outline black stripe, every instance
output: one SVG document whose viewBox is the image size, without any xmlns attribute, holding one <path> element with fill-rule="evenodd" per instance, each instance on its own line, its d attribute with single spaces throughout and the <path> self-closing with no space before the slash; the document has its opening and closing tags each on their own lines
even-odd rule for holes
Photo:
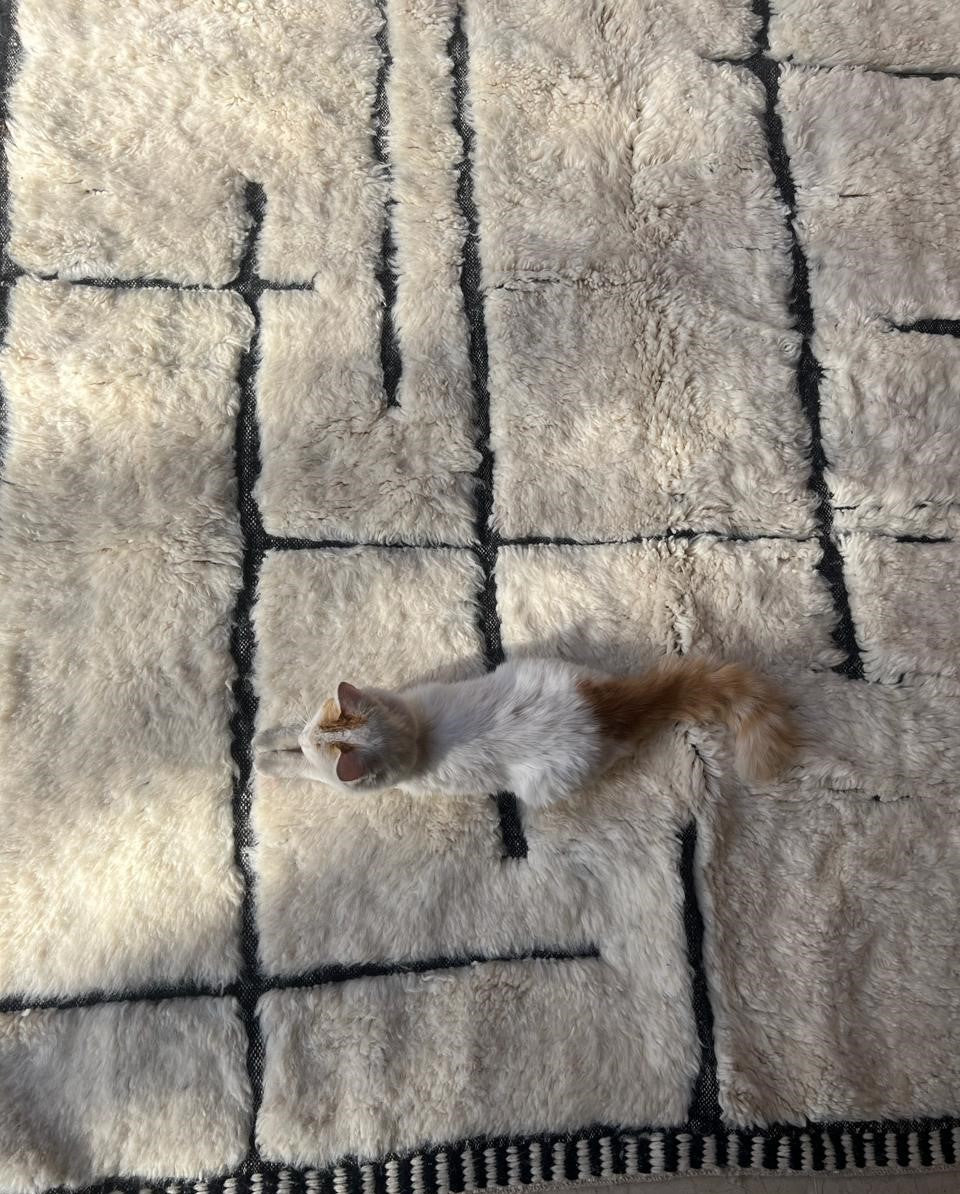
<svg viewBox="0 0 960 1194">
<path fill-rule="evenodd" d="M 345 1178 L 346 1194 L 361 1194 L 362 1184 L 360 1170 L 358 1161 L 356 1157 L 348 1157 L 341 1160 L 339 1167 L 343 1170 Z"/>
<path fill-rule="evenodd" d="M 651 1157 L 650 1142 L 648 1137 L 644 1135 L 639 1135 L 636 1140 L 637 1148 L 637 1157 L 638 1171 L 643 1174 L 647 1174 L 651 1172 Z"/>
<path fill-rule="evenodd" d="M 587 1145 L 587 1153 L 589 1170 L 589 1174 L 594 1177 L 600 1177 L 602 1170 L 601 1137 L 598 1134 L 588 1138 Z"/>
<path fill-rule="evenodd" d="M 820 535 L 757 534 L 753 535 L 735 534 L 710 530 L 682 528 L 654 534 L 638 534 L 621 539 L 580 539 L 564 536 L 491 537 L 498 548 L 533 547 L 542 546 L 596 548 L 678 540 L 710 539 L 720 542 L 760 542 L 769 541 L 801 543 L 820 542 Z M 472 550 L 471 545 L 466 543 L 389 541 L 383 542 L 352 540 L 316 540 L 305 538 L 267 535 L 265 541 L 267 549 L 281 551 L 314 550 L 331 550 L 357 548 L 396 550 Z M 869 535 L 873 538 L 892 538 L 900 542 L 936 543 L 953 542 L 952 538 L 943 536 L 910 536 L 870 530 Z"/>
<path fill-rule="evenodd" d="M 462 1162 L 462 1148 L 458 1145 L 453 1145 L 446 1149 L 448 1183 L 451 1194 L 461 1194 L 465 1188 L 464 1169 Z"/>
<path fill-rule="evenodd" d="M 26 277 L 45 282 L 66 281 L 72 286 L 124 290 L 145 290 L 154 289 L 193 292 L 220 293 L 239 289 L 236 280 L 221 286 L 204 283 L 183 283 L 159 277 L 98 277 L 64 278 L 58 273 L 40 273 L 24 270 L 12 265 L 10 279 Z M 266 291 L 309 291 L 313 289 L 312 282 L 276 282 L 253 276 L 248 282 L 247 293 L 258 298 Z"/>
<path fill-rule="evenodd" d="M 667 1132 L 663 1134 L 663 1163 L 665 1171 L 670 1172 L 675 1172 L 677 1168 L 679 1154 L 677 1133 L 673 1132 Z"/>
<path fill-rule="evenodd" d="M 524 859 L 528 856 L 528 844 L 523 825 L 518 801 L 513 793 L 502 791 L 493 796 L 497 807 L 500 833 L 503 844 L 505 858 Z"/>
<path fill-rule="evenodd" d="M 183 999 L 218 998 L 238 994 L 235 983 L 221 987 L 207 987 L 184 983 L 166 985 L 156 984 L 148 987 L 116 991 L 104 989 L 95 989 L 79 995 L 62 997 L 50 996 L 11 995 L 0 999 L 0 1013 L 49 1010 L 69 1010 L 121 1003 L 144 1003 Z"/>
<path fill-rule="evenodd" d="M 494 1162 L 495 1184 L 501 1187 L 509 1185 L 509 1169 L 507 1159 L 507 1144 L 504 1142 L 497 1142 L 494 1146 Z"/>
<path fill-rule="evenodd" d="M 330 964 L 311 971 L 289 976 L 263 977 L 263 989 L 286 990 L 340 983 L 365 978 L 382 977 L 466 968 L 476 965 L 501 962 L 510 963 L 539 960 L 566 961 L 601 958 L 598 946 L 591 944 L 569 949 L 549 946 L 535 948 L 520 952 L 495 955 L 478 955 L 440 956 L 431 958 L 350 964 Z"/>
<path fill-rule="evenodd" d="M 683 919 L 688 961 L 692 973 L 691 984 L 693 1009 L 700 1048 L 699 1066 L 690 1101 L 687 1123 L 689 1131 L 707 1134 L 722 1130 L 714 1035 L 714 1018 L 710 1001 L 703 956 L 704 923 L 696 889 L 697 824 L 691 820 L 678 835 L 680 842 L 679 869 L 683 890 Z"/>
<path fill-rule="evenodd" d="M 900 69 L 857 63 L 840 63 L 834 64 L 799 62 L 794 63 L 805 70 L 827 73 L 834 71 L 878 74 L 900 79 L 919 79 L 931 81 L 940 81 L 952 79 L 960 79 L 960 72 L 917 69 Z M 753 56 L 746 58 L 728 57 L 724 56 L 708 57 L 705 61 L 753 69 Z M 784 62 L 794 60 L 785 58 Z M 760 11 L 754 7 L 755 12 Z"/>
<path fill-rule="evenodd" d="M 401 1194 L 412 1194 L 411 1167 L 409 1154 L 405 1154 L 398 1157 L 397 1162 L 397 1184 Z"/>
<path fill-rule="evenodd" d="M 437 1150 L 429 1150 L 421 1154 L 422 1162 L 423 1190 L 435 1190 L 437 1183 L 437 1170 L 436 1166 L 437 1156 Z"/>
<path fill-rule="evenodd" d="M 486 1164 L 483 1145 L 479 1149 L 473 1146 L 474 1140 L 468 1144 L 470 1164 L 475 1186 L 479 1189 L 483 1189 L 487 1187 Z"/>
<path fill-rule="evenodd" d="M 402 372 L 402 360 L 395 325 L 395 306 L 397 297 L 396 252 L 392 221 L 393 200 L 389 195 L 384 210 L 380 253 L 375 273 L 383 298 L 380 334 L 380 357 L 384 391 L 387 406 L 398 407 L 397 391 Z M 378 6 L 383 21 L 375 37 L 380 54 L 380 63 L 377 75 L 372 119 L 374 156 L 378 164 L 384 168 L 389 179 L 389 104 L 387 96 L 387 84 L 393 61 L 389 46 L 387 0 L 379 0 Z"/>
<path fill-rule="evenodd" d="M 526 1141 L 517 1145 L 517 1156 L 519 1180 L 520 1184 L 529 1184 L 532 1180 L 531 1149 L 533 1145 Z"/>
<path fill-rule="evenodd" d="M 538 1140 L 540 1148 L 540 1162 L 541 1176 L 544 1181 L 549 1181 L 553 1180 L 555 1176 L 554 1171 L 553 1148 L 554 1141 L 552 1136 L 542 1135 Z"/>
<path fill-rule="evenodd" d="M 764 1141 L 763 1147 L 761 1151 L 761 1163 L 763 1168 L 767 1169 L 776 1170 L 778 1166 L 779 1149 L 782 1137 L 778 1136 L 768 1136 Z"/>
<path fill-rule="evenodd" d="M 240 403 L 236 426 L 235 463 L 238 485 L 238 509 L 243 540 L 242 583 L 232 621 L 231 651 L 237 673 L 233 687 L 235 710 L 231 723 L 233 759 L 236 765 L 233 799 L 235 861 L 244 881 L 241 909 L 241 966 L 237 992 L 247 1037 L 247 1070 L 253 1096 L 247 1162 L 250 1167 L 259 1161 L 254 1129 L 262 1097 L 264 1050 L 256 1008 L 261 986 L 258 955 L 258 932 L 255 908 L 255 879 L 249 855 L 253 840 L 250 822 L 251 804 L 252 744 L 258 702 L 253 683 L 255 641 L 252 614 L 264 552 L 263 528 L 253 490 L 261 469 L 259 432 L 255 401 L 256 372 L 259 362 L 260 316 L 255 264 L 257 244 L 265 212 L 266 197 L 262 185 L 249 181 L 245 188 L 245 204 L 249 227 L 238 274 L 231 287 L 243 297 L 254 319 L 254 331 L 239 368 Z"/>
<path fill-rule="evenodd" d="M 569 961 L 601 958 L 599 947 L 592 944 L 570 948 L 544 946 L 502 955 L 467 955 L 348 964 L 333 964 L 288 976 L 267 976 L 258 970 L 254 987 L 258 996 L 267 990 L 283 991 L 345 982 L 360 979 L 455 969 L 497 962 L 523 962 L 536 960 Z M 187 983 L 162 985 L 114 991 L 98 989 L 73 997 L 13 995 L 0 999 L 0 1013 L 46 1010 L 67 1010 L 119 1003 L 152 1002 L 175 999 L 219 998 L 232 996 L 242 1000 L 243 980 L 228 985 L 208 987 Z"/>
<path fill-rule="evenodd" d="M 564 1172 L 564 1176 L 569 1180 L 574 1181 L 580 1178 L 577 1144 L 576 1139 L 568 1136 L 563 1140 Z"/>
<path fill-rule="evenodd" d="M 960 337 L 960 319 L 933 318 L 918 319 L 910 324 L 901 324 L 891 321 L 887 321 L 889 327 L 894 330 L 905 333 L 918 333 L 926 335 Z"/>
<path fill-rule="evenodd" d="M 834 1150 L 834 1169 L 843 1170 L 847 1168 L 847 1151 L 842 1138 L 843 1129 L 842 1125 L 834 1124 L 828 1124 L 823 1129 Z"/>
<path fill-rule="evenodd" d="M 496 589 L 497 540 L 491 525 L 493 506 L 494 458 L 490 443 L 491 431 L 487 334 L 481 286 L 481 267 L 479 251 L 479 220 L 473 192 L 472 162 L 474 149 L 474 132 L 466 117 L 467 80 L 469 69 L 469 50 L 463 23 L 462 6 L 458 5 L 447 51 L 451 61 L 454 104 L 454 127 L 461 141 L 462 152 L 458 170 L 457 202 L 467 230 L 463 246 L 460 279 L 465 315 L 468 327 L 468 346 L 476 414 L 476 446 L 480 460 L 475 476 L 475 552 L 481 568 L 482 582 L 478 605 L 479 624 L 483 639 L 485 662 L 490 670 L 504 661 Z M 526 858 L 527 846 L 518 803 L 513 793 L 501 793 L 496 797 L 504 848 L 509 857 Z"/>
<path fill-rule="evenodd" d="M 814 318 L 809 285 L 809 266 L 796 229 L 796 191 L 784 138 L 782 122 L 777 110 L 779 87 L 779 63 L 767 56 L 770 13 L 770 0 L 753 0 L 752 11 L 761 18 L 754 53 L 739 64 L 750 70 L 763 85 L 766 101 L 764 121 L 769 159 L 779 196 L 787 211 L 786 226 L 790 241 L 793 274 L 791 312 L 802 339 L 797 372 L 797 384 L 800 401 L 809 425 L 811 441 L 811 472 L 808 484 L 815 496 L 821 556 L 818 569 L 830 589 L 837 617 L 833 638 L 846 657 L 834 670 L 851 678 L 863 679 L 864 670 L 846 585 L 842 555 L 833 535 L 833 511 L 825 474 L 828 463 L 822 441 L 820 391 L 822 369 L 813 352 Z"/>
<path fill-rule="evenodd" d="M 373 1194 L 386 1194 L 386 1172 L 385 1163 L 381 1163 L 373 1165 L 374 1182 L 373 1183 Z"/>
</svg>

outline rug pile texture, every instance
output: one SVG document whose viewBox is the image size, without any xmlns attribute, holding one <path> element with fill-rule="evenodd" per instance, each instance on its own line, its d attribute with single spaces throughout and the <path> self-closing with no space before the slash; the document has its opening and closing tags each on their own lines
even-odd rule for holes
<svg viewBox="0 0 960 1194">
<path fill-rule="evenodd" d="M 950 1165 L 960 1158 L 960 556 L 960 7 L 924 0 L 381 0 L 21 0 L 3 9 L 3 482 L 0 486 L 0 1191 L 18 1194 L 58 1187 L 198 1194 L 432 1194 L 693 1171 L 887 1169 Z M 477 674 L 508 657 L 542 652 L 626 673 L 669 653 L 706 652 L 750 661 L 783 681 L 809 736 L 795 769 L 764 791 L 732 782 L 723 742 L 708 730 L 670 731 L 576 801 L 531 813 L 502 791 L 443 801 L 361 797 L 251 773 L 256 729 L 304 720 L 340 680 L 380 684 Z"/>
</svg>

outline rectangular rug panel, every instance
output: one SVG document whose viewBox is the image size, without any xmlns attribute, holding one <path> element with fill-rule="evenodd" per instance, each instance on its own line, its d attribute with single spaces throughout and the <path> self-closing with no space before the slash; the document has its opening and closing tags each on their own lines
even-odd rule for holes
<svg viewBox="0 0 960 1194">
<path fill-rule="evenodd" d="M 0 542 L 0 615 L 2 619 L 0 754 L 3 758 L 4 838 L 0 885 L 0 994 L 69 995 L 102 988 L 145 988 L 182 979 L 223 983 L 237 976 L 240 885 L 234 866 L 231 816 L 229 615 L 235 602 L 240 552 L 231 450 L 237 406 L 236 367 L 251 330 L 245 307 L 234 295 L 98 290 L 22 279 L 12 295 L 9 330 L 0 368 L 8 404 L 4 469 L 4 533 Z"/>
<path fill-rule="evenodd" d="M 57 1186 L 84 1187 L 110 1173 L 164 1174 L 183 1177 L 238 1165 L 245 1155 L 249 1123 L 250 1092 L 244 1062 L 246 1042 L 234 999 L 190 999 L 161 1003 L 121 1003 L 0 1015 L 0 1174 L 4 1190 L 28 1191 Z"/>
<path fill-rule="evenodd" d="M 804 63 L 853 64 L 919 71 L 956 71 L 960 65 L 960 11 L 953 5 L 930 0 L 849 0 L 838 6 L 827 0 L 778 0 L 770 21 L 770 45 L 775 57 Z"/>
<path fill-rule="evenodd" d="M 900 802 L 880 802 L 861 792 L 790 801 L 749 794 L 735 796 L 713 810 L 706 881 L 713 931 L 708 937 L 707 963 L 711 973 L 721 1101 L 730 1120 L 739 1123 L 828 1119 L 873 1120 L 939 1116 L 954 1110 L 960 1074 L 956 1058 L 960 1049 L 960 930 L 953 912 L 960 897 L 960 834 L 957 805 L 926 800 L 922 787 Z"/>
</svg>

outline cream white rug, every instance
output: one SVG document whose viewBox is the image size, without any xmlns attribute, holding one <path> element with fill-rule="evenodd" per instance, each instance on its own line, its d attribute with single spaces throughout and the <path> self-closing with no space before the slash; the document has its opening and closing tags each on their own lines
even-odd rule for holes
<svg viewBox="0 0 960 1194">
<path fill-rule="evenodd" d="M 960 7 L 926 0 L 697 0 L 22 0 L 5 10 L 4 482 L 0 491 L 0 1191 L 17 1194 L 55 1186 L 229 1194 L 454 1194 L 479 1188 L 721 1169 L 852 1170 L 950 1165 L 960 1156 L 960 619 L 960 516 Z M 670 734 L 580 801 L 525 815 L 507 792 L 433 804 L 396 794 L 348 800 L 321 787 L 250 779 L 254 729 L 304 718 L 333 685 L 467 674 L 534 650 L 626 671 L 678 650 L 747 658 L 784 680 L 811 735 L 794 773 L 769 792 L 734 787 L 713 734 Z"/>
</svg>

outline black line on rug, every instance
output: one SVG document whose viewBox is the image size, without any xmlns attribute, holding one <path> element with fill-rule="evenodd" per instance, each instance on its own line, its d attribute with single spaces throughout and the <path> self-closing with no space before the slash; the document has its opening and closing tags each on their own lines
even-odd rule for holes
<svg viewBox="0 0 960 1194">
<path fill-rule="evenodd" d="M 525 951 L 493 955 L 469 954 L 418 959 L 373 961 L 361 963 L 332 963 L 296 974 L 265 976 L 258 965 L 254 983 L 244 979 L 219 986 L 205 986 L 188 982 L 151 985 L 147 987 L 121 990 L 96 989 L 72 996 L 44 996 L 12 995 L 0 998 L 0 1013 L 18 1013 L 47 1010 L 63 1011 L 119 1003 L 149 1003 L 171 1000 L 234 997 L 243 1002 L 245 986 L 254 988 L 257 999 L 266 990 L 281 991 L 336 984 L 360 979 L 458 969 L 498 962 L 523 962 L 537 960 L 569 961 L 601 958 L 598 945 L 589 944 L 575 947 L 537 946 Z"/>
<path fill-rule="evenodd" d="M 301 974 L 264 977 L 264 989 L 288 990 L 342 983 L 359 979 L 396 976 L 466 968 L 500 962 L 513 963 L 541 960 L 554 961 L 571 961 L 601 958 L 599 946 L 592 944 L 570 949 L 552 946 L 538 947 L 529 950 L 495 955 L 473 955 L 441 956 L 423 959 L 345 964 L 329 964 Z"/>
<path fill-rule="evenodd" d="M 796 227 L 796 191 L 784 138 L 782 121 L 777 111 L 780 63 L 768 56 L 769 42 L 770 0 L 753 0 L 752 11 L 762 19 L 756 38 L 756 52 L 739 64 L 750 70 L 761 83 L 765 94 L 765 127 L 769 159 L 779 196 L 787 210 L 786 226 L 790 239 L 793 277 L 790 309 L 802 338 L 797 374 L 799 399 L 809 425 L 811 440 L 811 472 L 808 485 L 816 498 L 816 515 L 821 554 L 818 570 L 830 588 L 837 617 L 832 636 L 845 657 L 833 670 L 850 678 L 864 679 L 864 670 L 845 579 L 843 558 L 833 534 L 833 511 L 825 474 L 828 463 L 822 442 L 820 387 L 823 371 L 812 350 L 814 319 L 809 282 L 809 267 Z"/>
<path fill-rule="evenodd" d="M 757 534 L 737 534 L 718 531 L 679 528 L 671 531 L 651 534 L 639 534 L 623 539 L 582 539 L 566 536 L 535 535 L 503 538 L 495 537 L 496 548 L 538 546 L 595 548 L 677 540 L 710 539 L 720 542 L 762 542 L 771 541 L 799 543 L 819 542 L 819 535 Z M 361 548 L 377 550 L 456 551 L 472 550 L 469 544 L 434 542 L 415 543 L 404 541 L 381 542 L 366 540 L 317 540 L 299 537 L 264 535 L 266 549 L 273 551 L 339 550 Z M 932 543 L 953 541 L 950 537 L 903 536 L 881 531 L 870 530 L 869 535 L 874 538 L 892 538 L 898 541 L 911 541 Z"/>
<path fill-rule="evenodd" d="M 678 834 L 680 844 L 679 871 L 683 889 L 683 920 L 688 960 L 691 969 L 692 1004 L 700 1048 L 700 1062 L 688 1109 L 688 1127 L 690 1131 L 707 1134 L 721 1130 L 721 1116 L 714 1035 L 714 1020 L 703 957 L 704 921 L 697 894 L 696 875 L 698 834 L 696 821 L 692 820 Z"/>
<path fill-rule="evenodd" d="M 928 70 L 922 68 L 910 69 L 900 69 L 852 62 L 831 64 L 827 63 L 797 61 L 790 55 L 782 59 L 769 59 L 787 65 L 793 65 L 804 70 L 823 72 L 841 71 L 877 74 L 899 79 L 917 79 L 937 82 L 952 79 L 960 79 L 960 72 Z M 730 57 L 726 56 L 708 57 L 704 60 L 714 63 L 748 68 L 754 71 L 754 55 L 746 58 Z M 763 32 L 767 33 L 768 23 L 764 27 Z M 755 5 L 753 12 L 760 12 Z"/>
<path fill-rule="evenodd" d="M 219 998 L 237 993 L 237 986 L 233 984 L 216 987 L 206 987 L 190 983 L 154 984 L 144 988 L 114 991 L 99 988 L 72 997 L 11 995 L 0 999 L 0 1013 L 12 1013 L 51 1010 L 64 1011 L 110 1004 L 129 1003 L 149 1003 L 170 1000 L 209 998 Z"/>
<path fill-rule="evenodd" d="M 233 756 L 236 767 L 233 800 L 235 859 L 244 881 L 241 914 L 241 970 L 236 990 L 247 1035 L 247 1069 L 252 1091 L 252 1112 L 247 1164 L 253 1166 L 259 1161 L 254 1132 L 262 1095 L 263 1043 L 255 1007 L 262 988 L 259 966 L 254 877 L 249 851 L 252 845 L 251 812 L 252 741 L 258 704 L 253 682 L 255 639 L 252 615 L 265 548 L 262 523 L 253 490 L 261 469 L 260 442 L 256 411 L 256 374 L 259 362 L 261 318 L 258 300 L 262 292 L 256 273 L 257 245 L 265 214 L 266 196 L 260 183 L 246 182 L 245 205 L 249 226 L 239 270 L 231 288 L 242 296 L 254 318 L 254 330 L 239 367 L 240 402 L 236 425 L 235 460 L 238 488 L 238 510 L 243 540 L 242 583 L 232 621 L 231 651 L 237 672 L 233 687 L 235 710 L 231 723 Z"/>
<path fill-rule="evenodd" d="M 383 298 L 380 335 L 380 356 L 384 391 L 387 406 L 398 407 L 397 391 L 402 373 L 402 359 L 396 330 L 394 313 L 397 295 L 396 252 L 391 215 L 393 203 L 389 195 L 384 210 L 380 254 L 375 273 Z M 389 144 L 389 104 L 387 94 L 387 84 L 392 64 L 392 57 L 389 46 L 388 13 L 387 0 L 380 0 L 378 6 L 383 21 L 375 37 L 380 54 L 373 110 L 373 146 L 375 159 L 382 168 L 389 183 L 390 177 Z"/>
<path fill-rule="evenodd" d="M 213 293 L 237 289 L 236 280 L 221 286 L 204 283 L 186 283 L 159 277 L 84 277 L 80 278 L 64 277 L 59 272 L 49 273 L 37 273 L 16 268 L 18 277 L 25 276 L 41 281 L 64 281 L 73 286 L 123 290 L 134 290 L 153 289 Z M 280 282 L 257 277 L 250 279 L 249 293 L 258 298 L 266 291 L 309 291 L 313 289 L 313 282 Z"/>
<path fill-rule="evenodd" d="M 494 458 L 490 443 L 491 429 L 487 332 L 481 287 L 481 267 L 479 249 L 479 218 L 474 196 L 472 165 L 475 143 L 474 131 L 466 116 L 466 106 L 469 64 L 469 49 L 463 23 L 463 6 L 458 4 L 447 51 L 451 61 L 454 104 L 454 127 L 461 141 L 462 151 L 458 169 L 457 201 L 467 229 L 463 247 L 460 279 L 469 336 L 469 354 L 477 424 L 475 445 L 481 458 L 475 476 L 476 513 L 474 549 L 482 571 L 482 584 L 479 599 L 479 624 L 483 639 L 485 663 L 489 670 L 496 667 L 505 660 L 497 605 L 496 572 L 498 542 L 491 525 L 493 505 Z M 512 793 L 501 792 L 496 795 L 502 839 L 507 858 L 526 858 L 528 851 L 518 801 Z"/>
<path fill-rule="evenodd" d="M 21 47 L 14 19 L 14 0 L 0 0 L 0 134 L 3 142 L 0 148 L 0 273 L 5 281 L 15 279 L 19 274 L 19 267 L 10 261 L 8 255 L 8 245 L 10 234 L 9 211 L 9 167 L 6 150 L 6 136 L 9 125 L 9 95 L 15 63 L 19 61 Z"/>
<path fill-rule="evenodd" d="M 890 320 L 885 321 L 890 329 L 905 333 L 919 333 L 927 335 L 941 336 L 960 337 L 960 319 L 935 318 L 920 319 L 908 324 L 900 324 Z"/>
</svg>

